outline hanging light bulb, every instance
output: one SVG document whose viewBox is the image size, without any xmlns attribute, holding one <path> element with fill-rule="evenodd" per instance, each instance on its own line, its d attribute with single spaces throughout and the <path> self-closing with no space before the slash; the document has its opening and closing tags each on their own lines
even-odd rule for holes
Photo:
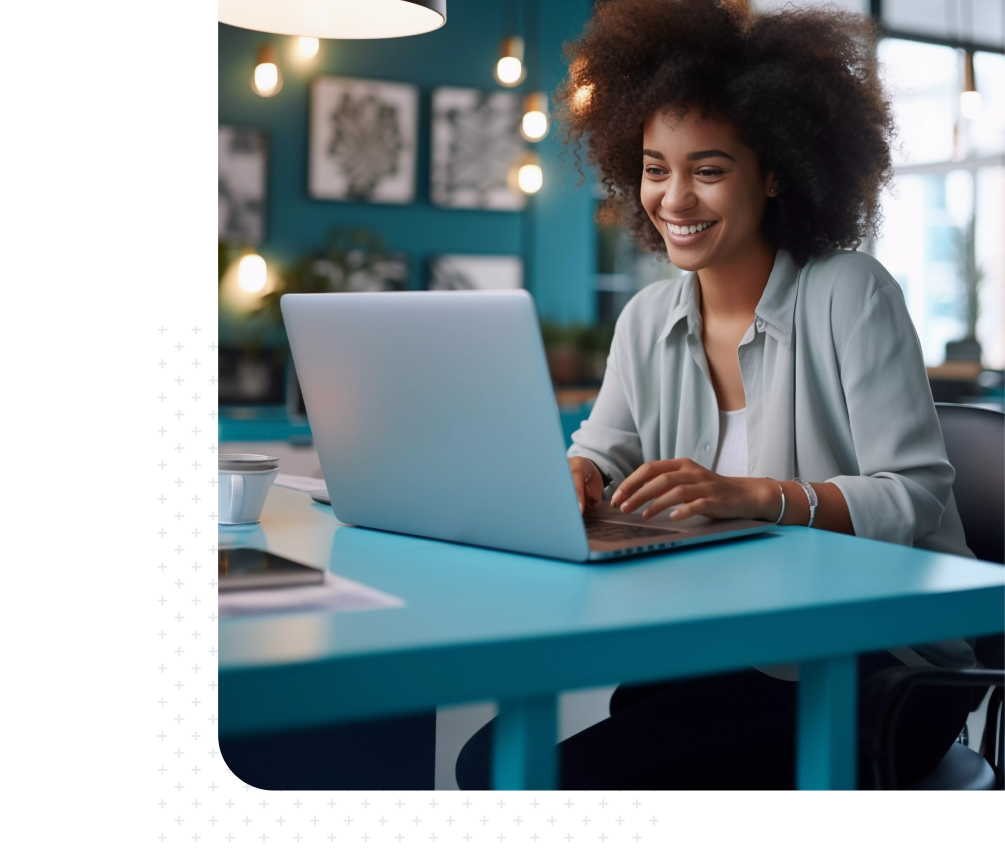
<svg viewBox="0 0 1005 864">
<path fill-rule="evenodd" d="M 521 157 L 510 169 L 507 175 L 507 183 L 509 187 L 528 195 L 536 194 L 543 186 L 543 174 L 540 159 L 535 152 L 527 151 Z"/>
<path fill-rule="evenodd" d="M 526 74 L 524 62 L 524 40 L 518 36 L 511 36 L 503 40 L 500 50 L 500 55 L 495 67 L 494 74 L 497 82 L 506 87 L 514 87 L 523 81 Z"/>
<path fill-rule="evenodd" d="M 283 82 L 275 49 L 269 43 L 261 46 L 254 71 L 251 85 L 254 92 L 263 97 L 270 97 L 275 95 L 281 90 Z"/>
<path fill-rule="evenodd" d="M 218 21 L 246 29 L 294 36 L 306 35 L 328 39 L 367 39 L 401 37 L 425 33 L 442 27 L 446 22 L 446 0 L 218 0 Z"/>
<path fill-rule="evenodd" d="M 255 253 L 247 253 L 239 260 L 237 275 L 237 281 L 240 288 L 250 294 L 256 294 L 260 292 L 266 287 L 268 271 L 265 259 Z"/>
<path fill-rule="evenodd" d="M 964 67 L 964 86 L 960 96 L 960 113 L 968 119 L 974 119 L 980 115 L 983 107 L 981 94 L 975 89 L 974 56 L 973 51 L 966 51 Z"/>
<path fill-rule="evenodd" d="M 527 141 L 536 142 L 543 140 L 546 136 L 548 131 L 548 108 L 547 95 L 544 91 L 527 94 L 524 100 L 524 112 L 521 124 L 521 134 Z"/>
<path fill-rule="evenodd" d="M 299 36 L 296 41 L 296 52 L 299 58 L 303 60 L 308 60 L 317 55 L 320 47 L 320 41 L 317 37 L 309 36 Z"/>
</svg>

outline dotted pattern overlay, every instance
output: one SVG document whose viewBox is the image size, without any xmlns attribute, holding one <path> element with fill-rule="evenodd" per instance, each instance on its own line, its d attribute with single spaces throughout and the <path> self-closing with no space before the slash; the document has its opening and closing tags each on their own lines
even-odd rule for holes
<svg viewBox="0 0 1005 864">
<path fill-rule="evenodd" d="M 153 539 L 158 545 L 151 600 L 156 652 L 150 671 L 158 683 L 149 769 L 155 778 L 155 847 L 201 858 L 219 850 L 237 850 L 254 858 L 277 853 L 308 856 L 312 850 L 377 859 L 409 849 L 446 857 L 453 848 L 461 855 L 506 856 L 525 850 L 580 850 L 591 847 L 659 850 L 674 836 L 664 818 L 670 801 L 669 793 L 463 792 L 262 791 L 246 784 L 230 771 L 218 750 L 217 639 L 217 345 L 214 331 L 196 324 L 157 327 L 149 342 L 158 385 L 155 400 L 159 423 L 153 434 L 157 487 L 153 492 L 160 515 Z"/>
</svg>

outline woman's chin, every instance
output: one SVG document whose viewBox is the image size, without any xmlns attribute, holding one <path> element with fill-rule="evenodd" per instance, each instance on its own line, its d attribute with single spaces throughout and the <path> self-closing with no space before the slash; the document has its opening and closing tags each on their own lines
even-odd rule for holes
<svg viewBox="0 0 1005 864">
<path fill-rule="evenodd" d="M 696 271 L 702 269 L 708 265 L 710 256 L 706 252 L 677 247 L 667 243 L 667 254 L 671 263 L 680 270 L 687 271 Z"/>
</svg>

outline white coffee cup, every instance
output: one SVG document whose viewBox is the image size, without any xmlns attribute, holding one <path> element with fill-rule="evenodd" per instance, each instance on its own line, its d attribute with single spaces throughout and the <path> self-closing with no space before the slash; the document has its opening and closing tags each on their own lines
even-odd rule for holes
<svg viewBox="0 0 1005 864">
<path fill-rule="evenodd" d="M 256 524 L 260 519 L 266 498 L 278 472 L 278 457 L 253 454 L 228 454 L 219 454 L 218 465 L 219 524 Z"/>
</svg>

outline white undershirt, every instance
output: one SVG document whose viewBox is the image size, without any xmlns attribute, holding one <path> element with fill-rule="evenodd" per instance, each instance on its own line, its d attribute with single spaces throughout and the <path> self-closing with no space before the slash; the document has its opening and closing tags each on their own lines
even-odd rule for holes
<svg viewBox="0 0 1005 864">
<path fill-rule="evenodd" d="M 717 454 L 711 470 L 724 476 L 746 477 L 748 461 L 745 408 L 732 411 L 719 411 L 719 437 Z"/>
<path fill-rule="evenodd" d="M 748 476 L 748 455 L 745 412 L 745 408 L 732 411 L 719 411 L 719 439 L 717 453 L 711 470 L 723 476 L 742 477 Z M 798 681 L 798 664 L 780 664 L 769 666 L 754 666 L 760 671 L 772 677 L 790 681 Z"/>
</svg>

